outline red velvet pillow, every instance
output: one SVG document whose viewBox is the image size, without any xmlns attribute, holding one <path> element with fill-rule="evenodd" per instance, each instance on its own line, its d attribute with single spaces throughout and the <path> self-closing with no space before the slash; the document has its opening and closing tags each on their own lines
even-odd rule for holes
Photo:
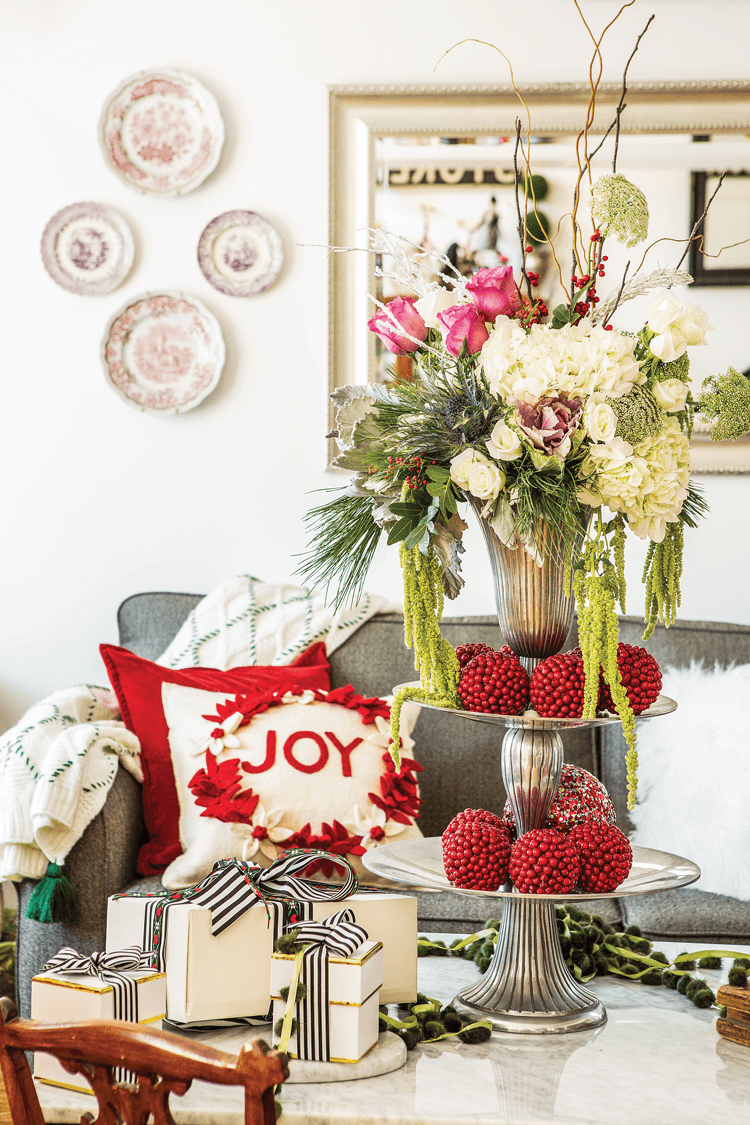
<svg viewBox="0 0 750 1125">
<path fill-rule="evenodd" d="M 330 690 L 330 671 L 324 643 L 316 643 L 289 665 L 240 667 L 225 671 L 203 667 L 183 669 L 168 669 L 118 646 L 101 645 L 100 650 L 126 726 L 139 738 L 141 746 L 141 763 L 144 777 L 143 790 L 144 819 L 150 840 L 140 849 L 136 870 L 143 875 L 160 874 L 182 851 L 179 836 L 180 811 L 169 745 L 169 734 L 162 704 L 162 684 L 167 683 L 211 691 L 225 691 L 229 694 L 263 692 L 270 688 L 311 689 Z"/>
</svg>

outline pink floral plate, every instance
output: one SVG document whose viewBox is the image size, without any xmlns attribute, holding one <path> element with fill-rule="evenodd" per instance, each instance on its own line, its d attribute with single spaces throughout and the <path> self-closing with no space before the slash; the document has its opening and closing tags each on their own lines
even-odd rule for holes
<svg viewBox="0 0 750 1125">
<path fill-rule="evenodd" d="M 102 358 L 108 382 L 124 400 L 137 408 L 167 415 L 184 413 L 198 406 L 217 385 L 224 365 L 225 347 L 220 327 L 216 319 L 200 301 L 183 293 L 167 290 L 156 293 L 143 293 L 130 300 L 109 320 L 102 344 Z"/>
<path fill-rule="evenodd" d="M 228 295 L 243 297 L 256 294 L 270 287 L 277 280 L 283 265 L 283 247 L 279 233 L 270 222 L 253 211 L 235 210 L 220 214 L 209 223 L 201 234 L 198 246 L 198 261 L 203 274 L 214 288 Z"/>
<path fill-rule="evenodd" d="M 196 78 L 178 71 L 158 69 L 134 75 L 125 80 L 105 102 L 99 127 L 99 137 L 107 163 L 126 184 L 140 191 L 167 196 L 185 194 L 200 185 L 217 166 L 224 140 L 224 124 L 215 98 Z"/>
<path fill-rule="evenodd" d="M 69 205 L 58 212 L 50 219 L 42 235 L 41 254 L 44 267 L 55 282 L 69 291 L 81 295 L 95 296 L 108 294 L 119 286 L 129 273 L 134 260 L 134 242 L 131 230 L 122 217 L 110 208 L 91 202 L 81 202 Z"/>
</svg>

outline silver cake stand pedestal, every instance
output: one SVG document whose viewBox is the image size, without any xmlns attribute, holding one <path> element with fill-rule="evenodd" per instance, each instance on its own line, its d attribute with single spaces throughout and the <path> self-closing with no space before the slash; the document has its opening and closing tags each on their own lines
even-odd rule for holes
<svg viewBox="0 0 750 1125">
<path fill-rule="evenodd" d="M 633 847 L 633 866 L 627 879 L 613 892 L 606 894 L 531 895 L 519 893 L 509 885 L 495 892 L 455 889 L 445 875 L 440 837 L 384 845 L 366 853 L 361 859 L 368 870 L 381 877 L 417 889 L 448 891 L 468 896 L 502 900 L 502 914 L 494 956 L 482 978 L 459 992 L 454 1002 L 459 1013 L 474 1020 L 489 1020 L 495 1032 L 543 1035 L 590 1030 L 607 1022 L 606 1010 L 595 994 L 574 978 L 565 963 L 559 941 L 555 909 L 556 904 L 648 894 L 689 885 L 700 877 L 700 868 L 690 860 L 658 850 Z M 529 712 L 521 716 L 501 716 L 435 708 L 449 721 L 479 721 L 507 727 L 500 753 L 502 776 L 520 835 L 543 825 L 559 783 L 564 760 L 560 729 L 617 723 L 618 718 L 544 720 Z M 670 713 L 678 705 L 662 695 L 640 718 L 650 718 Z"/>
</svg>

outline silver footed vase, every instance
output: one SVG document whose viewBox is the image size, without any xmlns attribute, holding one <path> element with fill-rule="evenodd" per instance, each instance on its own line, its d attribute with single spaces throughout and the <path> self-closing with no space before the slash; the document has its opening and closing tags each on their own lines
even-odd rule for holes
<svg viewBox="0 0 750 1125">
<path fill-rule="evenodd" d="M 594 993 L 573 978 L 564 962 L 558 936 L 554 900 L 544 895 L 515 895 L 504 898 L 499 932 L 493 959 L 480 980 L 464 988 L 454 1000 L 458 1012 L 475 1020 L 489 1020 L 495 1033 L 556 1034 L 593 1029 L 606 1021 L 606 1011 Z M 539 536 L 546 549 L 541 566 L 521 547 L 511 550 L 504 546 L 488 522 L 481 517 L 481 502 L 470 501 L 482 527 L 492 568 L 499 625 L 504 638 L 531 673 L 538 662 L 561 651 L 573 623 L 574 599 L 565 593 L 565 551 L 563 536 L 547 524 Z M 501 774 L 519 836 L 544 825 L 560 781 L 565 753 L 557 722 L 523 715 L 508 717 L 500 755 Z M 581 527 L 579 546 L 586 531 Z"/>
</svg>

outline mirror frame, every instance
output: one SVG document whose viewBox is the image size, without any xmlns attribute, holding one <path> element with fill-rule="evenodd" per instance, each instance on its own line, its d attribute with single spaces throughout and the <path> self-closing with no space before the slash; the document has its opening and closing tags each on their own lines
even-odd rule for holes
<svg viewBox="0 0 750 1125">
<path fill-rule="evenodd" d="M 513 135 L 516 119 L 523 110 L 511 85 L 435 85 L 329 86 L 329 246 L 366 250 L 367 229 L 373 226 L 375 143 L 380 136 L 456 136 Z M 631 83 L 628 88 L 621 134 L 676 133 L 750 133 L 750 81 L 725 80 L 708 83 L 695 81 Z M 344 384 L 369 382 L 374 363 L 374 338 L 365 325 L 372 314 L 367 295 L 374 290 L 374 256 L 370 253 L 329 253 L 329 393 Z M 541 135 L 577 135 L 591 94 L 587 83 L 528 84 L 520 89 L 530 109 L 534 132 Z M 694 472 L 750 472 L 750 446 L 735 457 L 726 450 L 713 450 L 703 443 L 694 460 Z M 600 135 L 611 122 L 622 93 L 622 83 L 600 84 L 597 94 L 598 124 L 589 133 Z M 334 426 L 334 408 L 330 403 L 329 428 Z M 336 454 L 331 441 L 328 460 Z"/>
</svg>

